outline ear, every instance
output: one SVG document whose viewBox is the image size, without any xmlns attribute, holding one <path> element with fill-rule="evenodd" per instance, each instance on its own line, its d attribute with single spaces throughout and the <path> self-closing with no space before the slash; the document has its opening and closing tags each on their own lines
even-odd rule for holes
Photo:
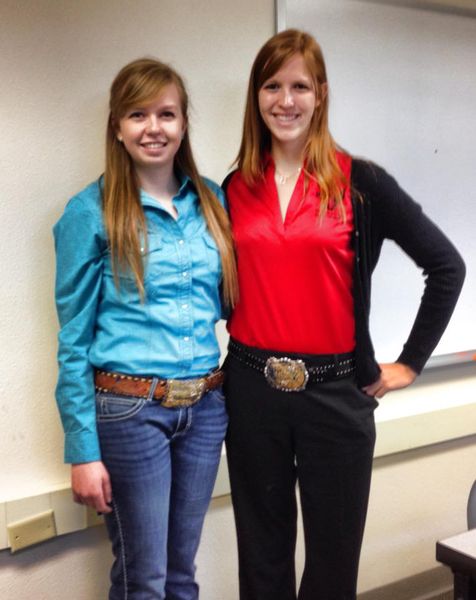
<svg viewBox="0 0 476 600">
<path fill-rule="evenodd" d="M 122 143 L 123 139 L 123 137 L 120 131 L 120 126 L 118 122 L 111 116 L 110 119 L 111 126 L 116 135 L 117 140 Z"/>
</svg>

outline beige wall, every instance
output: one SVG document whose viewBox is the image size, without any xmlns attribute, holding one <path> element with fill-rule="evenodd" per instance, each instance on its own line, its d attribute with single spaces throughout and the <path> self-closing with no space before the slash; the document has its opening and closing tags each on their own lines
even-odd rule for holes
<svg viewBox="0 0 476 600">
<path fill-rule="evenodd" d="M 186 77 L 192 102 L 191 122 L 192 140 L 201 172 L 221 182 L 237 151 L 247 76 L 256 49 L 273 31 L 273 0 L 235 2 L 219 0 L 140 0 L 134 3 L 127 0 L 28 0 L 20 2 L 3 0 L 0 6 L 0 69 L 1 77 L 0 132 L 0 178 L 2 194 L 1 245 L 3 285 L 0 290 L 1 372 L 0 416 L 1 420 L 0 456 L 10 456 L 1 466 L 0 500 L 38 493 L 54 484 L 63 483 L 68 476 L 62 461 L 62 435 L 53 400 L 57 324 L 53 304 L 54 257 L 51 229 L 69 197 L 99 175 L 103 167 L 103 146 L 109 84 L 121 66 L 135 58 L 150 54 L 173 64 Z"/>
<path fill-rule="evenodd" d="M 2 0 L 0 7 L 0 114 L 1 250 L 3 283 L 0 289 L 0 365 L 0 457 L 0 502 L 42 493 L 69 480 L 69 469 L 62 464 L 63 438 L 53 398 L 56 375 L 55 357 L 57 324 L 53 306 L 54 258 L 51 229 L 68 198 L 101 173 L 108 87 L 119 68 L 134 58 L 150 54 L 172 64 L 184 75 L 192 101 L 191 122 L 192 140 L 200 170 L 220 182 L 237 152 L 247 75 L 257 47 L 273 32 L 273 0 L 231 0 L 79 0 Z M 0 598 L 64 600 L 66 588 L 71 599 L 93 600 L 105 597 L 109 551 L 101 530 L 92 530 L 63 537 L 12 557 L 5 551 L 0 552 Z M 0 512 L 0 548 L 5 547 L 5 515 Z"/>
<path fill-rule="evenodd" d="M 0 7 L 0 132 L 0 177 L 2 193 L 1 246 L 3 284 L 0 289 L 0 366 L 0 457 L 0 502 L 42 493 L 68 480 L 68 469 L 62 465 L 62 435 L 53 399 L 55 381 L 56 321 L 52 298 L 54 262 L 51 229 L 67 198 L 100 173 L 102 166 L 104 128 L 108 85 L 119 68 L 132 59 L 149 53 L 173 64 L 187 79 L 192 99 L 192 138 L 202 173 L 221 181 L 238 147 L 246 77 L 253 57 L 260 44 L 274 31 L 273 0 L 189 0 L 185 1 L 161 0 L 68 0 L 3 0 Z M 463 529 L 466 498 L 474 476 L 476 440 L 472 437 L 377 459 L 371 501 L 371 512 L 363 556 L 360 590 L 368 590 L 434 568 L 434 541 Z M 103 528 L 96 528 L 58 538 L 14 556 L 0 551 L 0 598 L 7 600 L 64 600 L 100 600 L 105 597 L 110 552 Z M 198 572 L 204 600 L 235 600 L 237 596 L 237 572 L 233 522 L 229 497 L 214 500 L 208 515 L 198 561 Z M 406 397 L 406 403 L 415 403 L 435 392 L 431 386 L 423 385 Z M 453 394 L 467 393 L 474 376 L 463 385 L 454 381 Z M 0 514 L 0 549 L 5 543 L 4 515 Z M 302 564 L 302 549 L 298 551 L 298 563 Z"/>
</svg>

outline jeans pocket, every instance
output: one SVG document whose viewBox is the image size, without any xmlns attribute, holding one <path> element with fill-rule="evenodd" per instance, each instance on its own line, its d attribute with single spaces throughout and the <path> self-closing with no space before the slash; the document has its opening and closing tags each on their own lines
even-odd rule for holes
<svg viewBox="0 0 476 600">
<path fill-rule="evenodd" d="M 225 397 L 222 386 L 220 384 L 220 386 L 210 391 L 209 394 L 213 396 L 213 398 L 217 400 L 219 402 L 225 403 Z"/>
<path fill-rule="evenodd" d="M 132 417 L 138 413 L 143 408 L 147 401 L 145 398 L 134 397 L 130 396 L 120 396 L 105 392 L 98 392 L 96 396 L 96 417 L 98 422 L 106 422 L 124 420 Z"/>
</svg>

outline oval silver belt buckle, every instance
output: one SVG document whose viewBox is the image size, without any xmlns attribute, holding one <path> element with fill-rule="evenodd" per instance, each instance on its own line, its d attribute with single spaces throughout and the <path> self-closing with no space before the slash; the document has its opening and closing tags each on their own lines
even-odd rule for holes
<svg viewBox="0 0 476 600">
<path fill-rule="evenodd" d="M 298 359 L 291 359 L 286 357 L 282 358 L 271 357 L 267 359 L 264 371 L 264 374 L 267 381 L 273 388 L 288 392 L 301 391 L 305 389 L 309 378 L 309 374 L 303 361 Z"/>
</svg>

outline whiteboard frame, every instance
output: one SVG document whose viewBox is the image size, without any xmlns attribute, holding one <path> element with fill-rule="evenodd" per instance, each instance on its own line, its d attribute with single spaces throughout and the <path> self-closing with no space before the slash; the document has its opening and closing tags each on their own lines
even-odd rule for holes
<svg viewBox="0 0 476 600">
<path fill-rule="evenodd" d="M 286 0 L 275 0 L 275 21 L 276 33 L 282 31 L 286 28 Z"/>
<path fill-rule="evenodd" d="M 381 4 L 392 4 L 398 6 L 423 10 L 427 10 L 476 18 L 476 0 L 360 0 L 363 1 Z M 276 32 L 283 31 L 286 27 L 287 7 L 286 0 L 275 0 L 275 14 Z"/>
<path fill-rule="evenodd" d="M 429 0 L 362 0 L 367 2 L 384 3 L 415 8 L 468 16 L 476 18 L 476 0 L 444 0 L 436 2 Z M 476 348 L 445 354 L 431 356 L 425 365 L 424 370 L 437 369 L 454 365 L 474 362 L 476 365 Z M 275 21 L 276 33 L 285 30 L 287 26 L 287 0 L 275 0 Z"/>
<path fill-rule="evenodd" d="M 382 4 L 389 4 L 397 6 L 438 12 L 469 17 L 476 18 L 476 0 L 362 0 L 364 1 Z"/>
</svg>

